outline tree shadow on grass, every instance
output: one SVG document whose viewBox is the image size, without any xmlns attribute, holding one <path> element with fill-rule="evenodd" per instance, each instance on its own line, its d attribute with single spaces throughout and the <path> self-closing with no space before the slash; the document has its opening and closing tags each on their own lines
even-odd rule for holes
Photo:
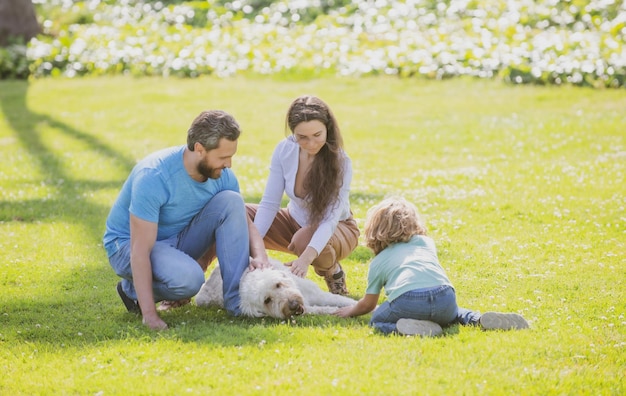
<svg viewBox="0 0 626 396">
<path fill-rule="evenodd" d="M 36 166 L 41 176 L 41 182 L 53 186 L 55 191 L 53 198 L 37 199 L 27 199 L 16 201 L 0 200 L 0 221 L 9 222 L 42 222 L 66 221 L 74 224 L 84 222 L 86 218 L 83 214 L 102 213 L 109 210 L 86 199 L 86 192 L 95 191 L 120 186 L 122 181 L 110 181 L 76 180 L 57 157 L 43 141 L 41 134 L 42 128 L 51 128 L 72 139 L 79 141 L 97 154 L 94 158 L 107 157 L 130 171 L 135 162 L 131 158 L 125 157 L 104 142 L 84 131 L 79 130 L 46 114 L 37 113 L 29 109 L 27 102 L 28 82 L 22 81 L 5 82 L 0 97 L 0 106 L 5 118 L 20 146 L 30 153 L 28 159 L 35 161 L 24 165 Z M 87 224 L 86 230 L 98 241 L 101 237 L 102 229 Z"/>
<path fill-rule="evenodd" d="M 36 168 L 38 176 L 24 183 L 35 185 L 43 183 L 53 192 L 46 198 L 0 199 L 0 223 L 48 224 L 63 223 L 80 225 L 93 245 L 100 245 L 109 206 L 95 203 L 89 199 L 90 194 L 101 190 L 121 187 L 123 180 L 101 181 L 75 177 L 62 160 L 47 144 L 42 131 L 54 130 L 65 138 L 78 141 L 98 158 L 107 160 L 130 172 L 135 163 L 134 159 L 126 157 L 105 142 L 83 130 L 78 129 L 49 115 L 34 111 L 28 107 L 28 81 L 4 81 L 0 93 L 0 109 L 9 127 L 8 137 L 0 140 L 0 144 L 17 144 L 28 153 L 25 166 Z M 114 285 L 105 290 L 97 289 L 103 277 L 115 278 L 102 251 L 103 266 L 72 267 L 59 279 L 49 280 L 55 282 L 53 295 L 25 295 L 0 310 L 3 337 L 0 333 L 0 341 L 8 335 L 20 341 L 57 345 L 78 345 L 95 344 L 104 339 L 121 339 L 137 336 L 141 338 L 147 335 L 155 339 L 165 336 L 149 330 L 142 325 L 139 317 L 126 313 L 114 292 Z M 275 328 L 284 321 L 270 319 L 234 318 L 224 314 L 191 307 L 189 311 L 179 310 L 162 314 L 171 327 L 166 336 L 193 342 L 203 341 L 225 346 L 257 343 L 259 336 L 268 341 L 278 339 L 280 332 Z M 332 317 L 328 318 L 300 318 L 294 326 L 307 327 L 322 327 L 329 323 L 340 325 L 341 319 Z M 228 339 L 210 336 L 228 333 Z"/>
<path fill-rule="evenodd" d="M 18 181 L 32 188 L 43 185 L 52 192 L 41 199 L 27 196 L 17 199 L 0 199 L 0 222 L 4 224 L 51 224 L 62 223 L 79 225 L 83 234 L 97 247 L 101 242 L 106 214 L 110 209 L 107 205 L 99 204 L 89 199 L 90 195 L 104 189 L 119 188 L 124 180 L 109 180 L 105 181 L 91 180 L 88 175 L 81 179 L 76 178 L 59 157 L 45 142 L 42 130 L 53 130 L 65 139 L 72 139 L 77 141 L 90 152 L 94 153 L 93 158 L 109 160 L 129 171 L 136 161 L 121 154 L 109 145 L 85 131 L 78 129 L 51 116 L 33 111 L 27 106 L 29 83 L 25 81 L 4 81 L 0 90 L 0 110 L 10 130 L 4 132 L 0 144 L 15 145 L 27 153 L 22 160 L 24 168 L 35 168 L 37 176 L 30 180 Z M 105 272 L 113 274 L 103 258 L 103 266 L 87 266 L 81 269 L 69 268 L 69 273 L 59 280 L 48 278 L 49 282 L 55 282 L 55 302 L 46 301 L 47 296 L 26 295 L 2 308 L 4 321 L 2 328 L 6 331 L 13 327 L 20 332 L 37 324 L 41 327 L 46 319 L 55 321 L 74 320 L 80 323 L 82 314 L 76 311 L 84 309 L 84 301 L 78 301 L 81 296 L 91 295 L 93 284 L 101 281 Z M 20 246 L 28 246 L 28 241 L 17 241 Z M 42 235 L 33 234 L 33 240 L 40 240 Z M 66 244 L 58 240 L 59 249 L 63 249 Z M 92 298 L 101 298 L 100 292 L 96 291 Z M 13 183 L 19 196 L 19 184 Z M 67 318 L 52 318 L 58 314 Z M 22 164 L 16 164 L 17 172 Z M 35 264 L 45 266 L 44 261 Z M 25 257 L 29 257 L 29 252 L 24 252 Z M 21 281 L 8 279 L 12 283 Z M 68 307 L 59 307 L 61 303 Z"/>
</svg>

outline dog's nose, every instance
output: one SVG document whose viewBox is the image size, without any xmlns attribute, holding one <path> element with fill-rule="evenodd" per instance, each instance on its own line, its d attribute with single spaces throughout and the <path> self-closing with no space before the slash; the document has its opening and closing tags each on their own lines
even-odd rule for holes
<svg viewBox="0 0 626 396">
<path fill-rule="evenodd" d="M 300 315 L 304 313 L 304 308 L 302 304 L 297 300 L 294 299 L 289 301 L 289 308 L 293 315 Z"/>
</svg>

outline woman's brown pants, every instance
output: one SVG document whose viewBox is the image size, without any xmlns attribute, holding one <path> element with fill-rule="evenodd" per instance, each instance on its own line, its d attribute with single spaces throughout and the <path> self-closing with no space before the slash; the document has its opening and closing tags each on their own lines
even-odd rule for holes
<svg viewBox="0 0 626 396">
<path fill-rule="evenodd" d="M 288 209 L 282 208 L 278 212 L 271 226 L 264 237 L 264 241 L 266 249 L 294 254 L 299 257 L 304 251 L 310 242 L 315 230 L 309 226 L 301 227 L 290 215 Z M 335 272 L 335 265 L 341 260 L 347 257 L 357 246 L 360 232 L 355 220 L 351 217 L 339 222 L 335 231 L 325 247 L 311 264 L 318 275 L 323 276 L 330 271 Z M 258 208 L 258 204 L 246 204 L 246 208 L 249 218 L 254 220 Z"/>
<path fill-rule="evenodd" d="M 304 251 L 310 242 L 315 230 L 310 227 L 301 227 L 290 215 L 288 209 L 282 208 L 278 212 L 264 239 L 265 248 L 271 250 L 294 254 L 299 257 Z M 338 270 L 337 266 L 339 261 L 347 257 L 357 246 L 360 232 L 355 220 L 351 217 L 338 223 L 337 228 L 325 247 L 311 264 L 318 275 L 323 276 L 328 272 L 332 274 Z M 198 261 L 205 272 L 216 255 L 214 245 Z M 246 204 L 247 214 L 253 222 L 258 208 L 258 204 Z"/>
</svg>

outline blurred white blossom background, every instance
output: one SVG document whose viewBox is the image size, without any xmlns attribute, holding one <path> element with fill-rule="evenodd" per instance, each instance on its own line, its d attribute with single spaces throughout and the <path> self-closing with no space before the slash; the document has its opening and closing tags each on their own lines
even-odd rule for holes
<svg viewBox="0 0 626 396">
<path fill-rule="evenodd" d="M 500 78 L 514 83 L 569 84 L 603 87 L 624 87 L 626 83 L 626 1 L 600 0 L 585 1 L 529 0 L 454 0 L 444 1 L 422 0 L 368 0 L 266 1 L 260 0 L 224 1 L 158 1 L 136 0 L 106 1 L 36 0 L 45 33 L 27 44 L 27 54 L 31 75 L 36 77 L 61 75 L 71 77 L 84 75 L 119 74 L 197 77 L 201 75 L 229 76 L 242 73 L 299 75 L 303 76 L 338 75 L 348 76 L 379 75 L 420 76 L 439 79 L 465 75 L 483 78 Z"/>
</svg>

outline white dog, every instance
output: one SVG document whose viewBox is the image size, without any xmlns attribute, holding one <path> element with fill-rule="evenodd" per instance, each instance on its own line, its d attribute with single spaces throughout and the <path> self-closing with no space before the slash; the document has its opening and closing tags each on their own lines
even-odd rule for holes
<svg viewBox="0 0 626 396">
<path fill-rule="evenodd" d="M 274 267 L 267 269 L 245 270 L 240 281 L 241 310 L 243 315 L 253 317 L 259 317 L 268 316 L 283 319 L 296 315 L 307 314 L 332 314 L 337 308 L 356 304 L 356 301 L 350 298 L 324 291 L 313 281 L 305 278 L 300 278 L 292 274 L 289 269 L 277 260 L 269 259 Z M 198 306 L 214 306 L 223 307 L 223 282 L 218 264 L 195 297 L 195 301 Z"/>
</svg>

